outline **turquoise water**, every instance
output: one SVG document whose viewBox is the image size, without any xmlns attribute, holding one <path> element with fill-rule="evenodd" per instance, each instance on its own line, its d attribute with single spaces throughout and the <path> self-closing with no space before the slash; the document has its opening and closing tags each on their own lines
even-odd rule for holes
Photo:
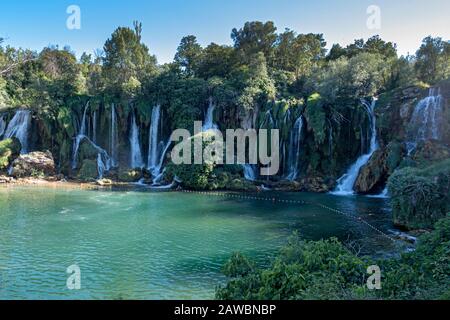
<svg viewBox="0 0 450 320">
<path fill-rule="evenodd" d="M 0 299 L 212 299 L 217 285 L 225 280 L 219 269 L 234 251 L 239 251 L 253 257 L 261 264 L 267 263 L 295 229 L 305 238 L 316 240 L 335 236 L 342 240 L 358 240 L 364 252 L 373 255 L 383 254 L 395 250 L 393 243 L 358 221 L 312 205 L 303 205 L 174 192 L 112 191 L 96 191 L 57 189 L 38 187 L 0 188 Z M 392 228 L 386 200 L 361 197 L 339 197 L 328 195 L 300 193 L 296 194 L 278 194 L 270 193 L 266 196 L 319 202 L 363 218 L 384 231 Z M 81 269 L 81 290 L 66 289 L 67 274 L 65 269 L 74 263 Z"/>
</svg>

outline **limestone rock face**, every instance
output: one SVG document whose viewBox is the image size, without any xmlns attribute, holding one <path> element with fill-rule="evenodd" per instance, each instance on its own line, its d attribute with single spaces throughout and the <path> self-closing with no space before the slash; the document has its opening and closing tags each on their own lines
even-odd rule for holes
<svg viewBox="0 0 450 320">
<path fill-rule="evenodd" d="M 372 156 L 368 163 L 363 167 L 361 169 L 355 184 L 354 188 L 357 193 L 368 193 L 381 183 L 383 183 L 386 179 L 387 170 L 386 165 L 386 152 L 381 150 L 377 150 Z"/>
<path fill-rule="evenodd" d="M 378 191 L 384 186 L 388 178 L 400 164 L 405 154 L 405 150 L 404 145 L 398 142 L 391 142 L 388 146 L 376 151 L 372 156 L 368 163 L 363 167 L 361 169 L 355 184 L 354 188 L 357 193 L 366 194 Z"/>
<path fill-rule="evenodd" d="M 54 160 L 52 154 L 48 151 L 44 152 L 33 152 L 26 154 L 21 155 L 12 163 L 12 167 L 11 176 L 18 178 L 23 177 L 43 177 L 54 176 L 56 173 Z"/>
</svg>

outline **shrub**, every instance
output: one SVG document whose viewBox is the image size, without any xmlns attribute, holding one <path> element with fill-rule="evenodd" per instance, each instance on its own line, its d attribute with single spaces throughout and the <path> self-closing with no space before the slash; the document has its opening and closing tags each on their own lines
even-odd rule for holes
<svg viewBox="0 0 450 320">
<path fill-rule="evenodd" d="M 20 153 L 21 147 L 20 141 L 16 138 L 9 138 L 11 139 L 6 139 L 2 141 L 0 141 L 0 171 L 2 171 L 7 170 L 10 165 L 14 159 L 18 157 Z"/>
<path fill-rule="evenodd" d="M 450 160 L 446 160 L 442 162 L 424 169 L 406 168 L 400 170 L 394 173 L 390 178 L 388 184 L 389 192 L 391 196 L 391 201 L 393 212 L 394 223 L 400 226 L 411 229 L 418 228 L 431 228 L 435 222 L 444 217 L 449 209 L 450 197 Z"/>
</svg>

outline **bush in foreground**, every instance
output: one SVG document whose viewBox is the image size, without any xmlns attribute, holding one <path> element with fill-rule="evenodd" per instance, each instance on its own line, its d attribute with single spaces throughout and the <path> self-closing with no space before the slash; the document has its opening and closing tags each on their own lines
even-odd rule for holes
<svg viewBox="0 0 450 320">
<path fill-rule="evenodd" d="M 292 236 L 268 268 L 258 268 L 255 263 L 238 253 L 234 254 L 223 268 L 224 274 L 229 278 L 226 284 L 217 288 L 216 293 L 216 299 L 233 300 L 293 300 L 326 299 L 336 300 L 343 299 L 450 299 L 450 215 L 437 223 L 434 231 L 420 238 L 416 251 L 402 254 L 399 259 L 387 259 L 373 262 L 366 257 L 359 257 L 335 239 L 316 241 L 303 241 L 296 235 Z M 382 290 L 367 290 L 366 282 L 369 275 L 366 271 L 367 267 L 374 264 L 380 266 L 382 274 Z"/>
</svg>

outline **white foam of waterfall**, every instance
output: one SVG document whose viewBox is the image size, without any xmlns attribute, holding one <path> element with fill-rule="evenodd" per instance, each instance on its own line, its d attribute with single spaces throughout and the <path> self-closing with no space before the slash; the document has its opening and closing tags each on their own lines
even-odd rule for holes
<svg viewBox="0 0 450 320">
<path fill-rule="evenodd" d="M 209 99 L 209 104 L 205 117 L 204 123 L 202 129 L 204 131 L 218 129 L 218 127 L 214 122 L 214 114 L 215 106 L 213 103 L 212 98 Z"/>
<path fill-rule="evenodd" d="M 111 133 L 110 140 L 110 151 L 111 155 L 112 167 L 117 167 L 118 163 L 118 132 L 117 121 L 117 117 L 114 104 L 112 104 L 111 107 L 111 116 L 110 135 Z"/>
<path fill-rule="evenodd" d="M 23 154 L 28 152 L 28 148 L 29 128 L 31 121 L 31 115 L 30 111 L 26 110 L 18 110 L 13 117 L 9 123 L 4 134 L 4 138 L 6 139 L 10 138 L 15 137 L 20 141 L 22 147 L 21 152 Z"/>
<path fill-rule="evenodd" d="M 376 105 L 376 101 L 375 97 L 370 105 L 367 101 L 363 101 L 363 104 L 367 111 L 369 116 L 371 133 L 370 146 L 369 152 L 361 156 L 357 160 L 341 178 L 337 180 L 338 185 L 335 191 L 332 192 L 332 194 L 337 195 L 354 195 L 354 185 L 359 174 L 360 170 L 370 159 L 373 154 L 378 148 L 376 122 L 376 118 L 374 110 Z"/>
<path fill-rule="evenodd" d="M 72 169 L 76 169 L 77 165 L 77 160 L 78 152 L 81 141 L 86 135 L 86 118 L 87 112 L 89 105 L 89 101 L 85 106 L 83 113 L 80 129 L 75 139 L 74 148 L 73 146 L 72 163 Z"/>
<path fill-rule="evenodd" d="M 292 130 L 290 134 L 289 148 L 288 152 L 287 167 L 287 172 L 286 179 L 292 181 L 298 178 L 299 172 L 299 166 L 301 146 L 302 133 L 303 123 L 303 119 L 301 115 L 296 121 Z"/>
<path fill-rule="evenodd" d="M 153 172 L 157 168 L 159 159 L 159 144 L 158 137 L 159 139 L 158 131 L 159 133 L 160 115 L 160 104 L 153 107 L 150 127 L 149 134 L 149 146 L 148 157 L 147 168 Z"/>
<path fill-rule="evenodd" d="M 135 114 L 133 113 L 129 140 L 130 140 L 131 149 L 130 160 L 130 167 L 134 169 L 135 168 L 143 168 L 144 166 L 140 144 L 139 137 L 139 129 L 136 123 L 136 121 Z"/>
<path fill-rule="evenodd" d="M 430 88 L 428 96 L 417 103 L 410 121 L 407 146 L 408 151 L 408 155 L 410 155 L 420 141 L 431 140 L 440 140 L 440 121 L 442 120 L 443 104 L 443 99 L 439 88 Z"/>
</svg>

